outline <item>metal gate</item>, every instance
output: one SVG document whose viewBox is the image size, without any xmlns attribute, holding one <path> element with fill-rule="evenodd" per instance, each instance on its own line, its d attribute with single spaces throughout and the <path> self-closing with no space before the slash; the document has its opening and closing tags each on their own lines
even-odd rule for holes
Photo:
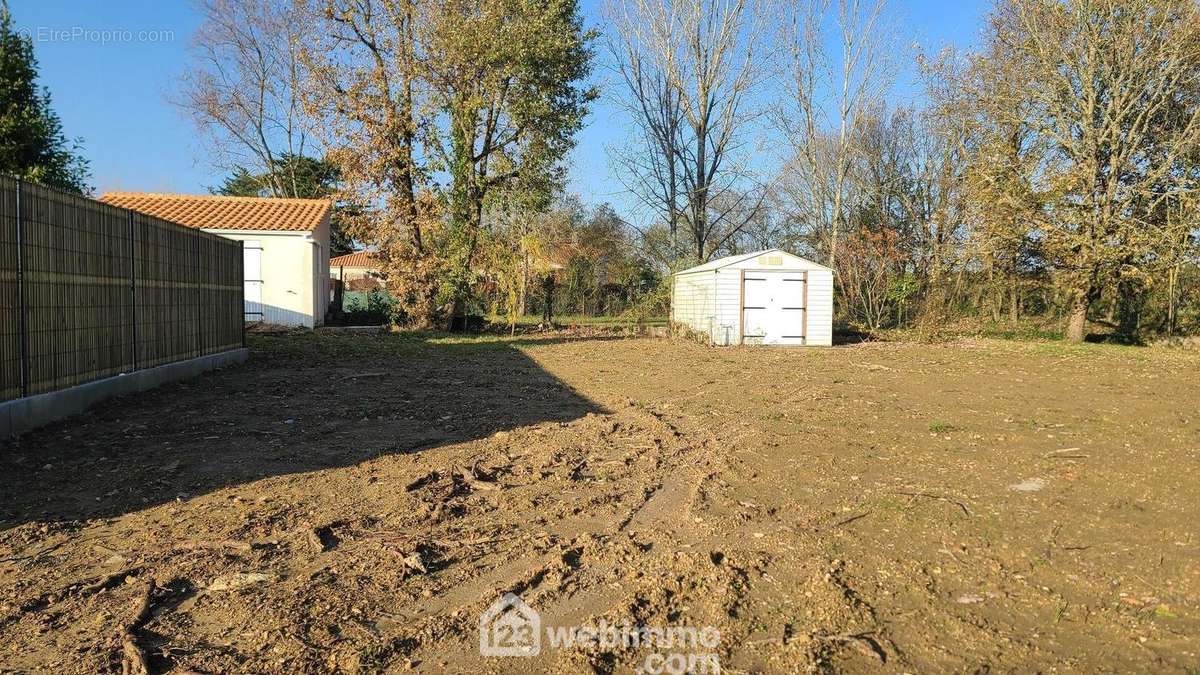
<svg viewBox="0 0 1200 675">
<path fill-rule="evenodd" d="M 807 326 L 808 273 L 804 271 L 785 271 L 743 270 L 741 281 L 741 328 L 742 342 L 747 344 L 806 345 Z"/>
</svg>

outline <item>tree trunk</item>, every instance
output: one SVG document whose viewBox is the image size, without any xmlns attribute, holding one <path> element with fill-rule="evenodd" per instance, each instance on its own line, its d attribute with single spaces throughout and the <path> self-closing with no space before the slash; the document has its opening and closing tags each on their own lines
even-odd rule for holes
<svg viewBox="0 0 1200 675">
<path fill-rule="evenodd" d="M 838 179 L 838 187 L 834 195 L 833 204 L 833 216 L 831 221 L 830 240 L 829 238 L 828 266 L 833 269 L 837 270 L 837 251 L 839 243 L 839 228 L 841 216 L 841 182 L 843 179 L 839 168 Z"/>
<path fill-rule="evenodd" d="M 1091 302 L 1087 293 L 1079 293 L 1071 307 L 1065 337 L 1066 341 L 1074 343 L 1082 343 L 1086 337 L 1087 319 L 1088 312 Z"/>
<path fill-rule="evenodd" d="M 1137 280 L 1123 279 L 1118 288 L 1118 316 L 1119 320 L 1118 327 L 1118 333 L 1128 339 L 1133 340 L 1137 339 L 1140 328 L 1141 313 L 1144 305 L 1144 292 L 1141 284 Z"/>
<path fill-rule="evenodd" d="M 708 159 L 707 155 L 709 139 L 707 114 L 703 114 L 693 125 L 695 136 L 693 140 L 695 148 L 692 171 L 694 176 L 688 197 L 691 216 L 691 227 L 693 232 L 697 264 L 702 264 L 707 261 L 705 248 L 709 233 L 708 215 L 707 210 L 709 200 Z M 701 94 L 706 104 L 708 99 Z"/>
<path fill-rule="evenodd" d="M 456 297 L 453 301 L 451 310 L 451 314 L 448 318 L 447 329 L 451 332 L 464 332 L 467 330 L 466 307 L 466 303 L 462 298 Z"/>
<path fill-rule="evenodd" d="M 1009 319 L 1011 323 L 1015 324 L 1019 321 L 1020 303 L 1020 292 L 1018 280 L 1015 271 L 1009 277 L 1010 304 L 1009 305 Z"/>
<path fill-rule="evenodd" d="M 401 92 L 399 110 L 401 129 L 399 178 L 403 214 L 407 219 L 411 234 L 411 241 L 417 253 L 424 253 L 424 246 L 417 202 L 417 189 L 414 165 L 413 150 L 416 144 L 414 114 L 414 78 L 412 62 L 415 39 L 413 31 L 412 2 L 404 8 L 404 17 L 402 30 L 403 44 L 399 51 L 404 71 Z"/>
<path fill-rule="evenodd" d="M 1168 301 L 1166 331 L 1169 336 L 1173 336 L 1176 322 L 1176 291 L 1178 283 L 1179 273 L 1179 265 L 1178 263 L 1169 270 L 1168 277 L 1168 286 L 1167 291 Z"/>
<path fill-rule="evenodd" d="M 524 316 L 528 313 L 527 309 L 528 307 L 527 292 L 529 279 L 530 257 L 527 251 L 523 251 L 521 270 L 522 275 L 520 283 L 518 298 L 518 308 L 520 316 Z"/>
<path fill-rule="evenodd" d="M 1001 302 L 1000 293 L 997 288 L 998 284 L 995 280 L 995 271 L 996 265 L 994 259 L 989 256 L 986 263 L 987 284 L 989 300 L 988 304 L 990 308 L 993 322 L 999 323 L 1001 316 Z"/>
<path fill-rule="evenodd" d="M 1083 342 L 1087 334 L 1087 324 L 1089 310 L 1100 294 L 1099 289 L 1100 269 L 1093 263 L 1087 271 L 1077 276 L 1071 277 L 1067 290 L 1067 300 L 1070 304 L 1068 310 L 1068 321 L 1065 339 L 1069 342 L 1078 343 Z"/>
</svg>

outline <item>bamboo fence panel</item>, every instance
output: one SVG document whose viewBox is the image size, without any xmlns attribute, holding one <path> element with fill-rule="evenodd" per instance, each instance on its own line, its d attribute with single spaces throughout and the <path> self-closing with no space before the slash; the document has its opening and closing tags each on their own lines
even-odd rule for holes
<svg viewBox="0 0 1200 675">
<path fill-rule="evenodd" d="M 0 401 L 19 397 L 22 391 L 21 320 L 18 274 L 17 220 L 16 213 L 16 180 L 6 176 L 0 176 Z"/>
<path fill-rule="evenodd" d="M 0 307 L 3 318 L 0 400 L 48 392 L 119 374 L 236 348 L 242 345 L 242 314 L 241 243 L 64 192 L 3 177 L 0 186 Z"/>
</svg>

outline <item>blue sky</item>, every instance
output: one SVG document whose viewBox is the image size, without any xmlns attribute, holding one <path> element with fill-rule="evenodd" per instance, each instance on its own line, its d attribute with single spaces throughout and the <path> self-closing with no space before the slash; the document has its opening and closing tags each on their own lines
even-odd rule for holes
<svg viewBox="0 0 1200 675">
<path fill-rule="evenodd" d="M 190 122 L 167 100 L 175 88 L 175 78 L 186 67 L 189 42 L 200 20 L 188 0 L 9 0 L 16 27 L 32 34 L 41 69 L 41 83 L 49 89 L 68 136 L 82 137 L 97 193 L 115 189 L 201 193 L 219 182 L 222 174 L 210 164 Z M 959 2 L 901 2 L 893 0 L 891 20 L 899 27 L 897 52 L 916 42 L 932 49 L 949 44 L 967 48 L 976 42 L 989 4 L 983 0 L 963 0 Z M 623 123 L 603 100 L 596 105 L 570 161 L 570 189 L 590 203 L 609 201 L 624 211 L 630 203 L 611 174 L 605 146 L 623 142 Z M 590 26 L 603 29 L 598 0 L 582 0 Z"/>
</svg>

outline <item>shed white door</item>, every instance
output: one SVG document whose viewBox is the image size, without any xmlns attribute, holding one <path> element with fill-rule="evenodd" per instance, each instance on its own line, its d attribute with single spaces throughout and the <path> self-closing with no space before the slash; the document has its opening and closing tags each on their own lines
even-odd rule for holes
<svg viewBox="0 0 1200 675">
<path fill-rule="evenodd" d="M 805 345 L 806 325 L 807 276 L 805 272 L 749 271 L 744 272 L 743 283 L 742 332 L 744 342 L 762 344 Z"/>
<path fill-rule="evenodd" d="M 243 242 L 244 264 L 244 321 L 261 322 L 264 318 L 264 312 L 262 304 L 262 249 L 259 241 L 247 241 Z"/>
</svg>

